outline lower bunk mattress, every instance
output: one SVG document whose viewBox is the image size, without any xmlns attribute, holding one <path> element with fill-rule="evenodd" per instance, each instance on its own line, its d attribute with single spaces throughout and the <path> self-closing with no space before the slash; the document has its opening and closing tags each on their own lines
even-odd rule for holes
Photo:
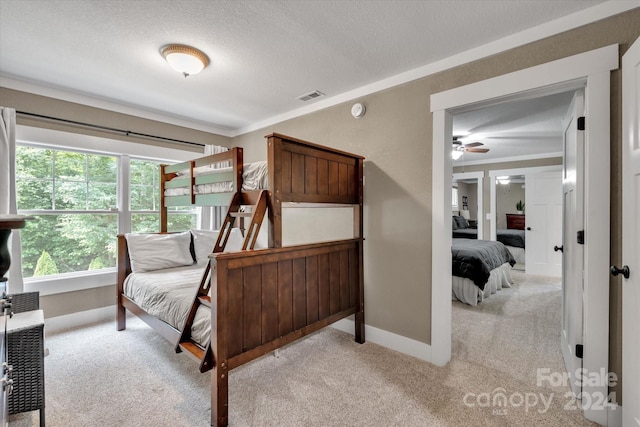
<svg viewBox="0 0 640 427">
<path fill-rule="evenodd" d="M 196 265 L 171 268 L 153 271 L 132 273 L 127 277 L 124 283 L 124 294 L 149 314 L 167 323 L 178 330 L 182 330 L 193 302 L 206 266 L 196 264 Z M 203 305 L 199 305 L 191 331 L 192 339 L 205 348 L 210 340 L 211 318 L 210 309 Z"/>
</svg>

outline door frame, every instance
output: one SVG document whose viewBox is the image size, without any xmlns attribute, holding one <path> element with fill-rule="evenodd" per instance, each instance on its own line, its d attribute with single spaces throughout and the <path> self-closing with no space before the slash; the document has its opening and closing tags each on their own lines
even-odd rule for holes
<svg viewBox="0 0 640 427">
<path fill-rule="evenodd" d="M 562 165 L 550 165 L 548 166 L 530 167 L 507 169 L 493 169 L 489 171 L 490 199 L 490 211 L 488 212 L 490 215 L 490 240 L 497 240 L 497 228 L 496 205 L 497 201 L 496 188 L 496 177 L 501 176 L 524 175 L 534 173 L 539 173 L 557 171 L 562 171 Z"/>
<path fill-rule="evenodd" d="M 636 145 L 639 141 L 640 127 L 637 116 L 640 112 L 638 105 L 640 82 L 636 74 L 639 68 L 637 62 L 640 57 L 640 37 L 632 42 L 622 58 L 622 223 L 622 251 L 620 263 L 612 264 L 620 267 L 627 265 L 630 269 L 630 278 L 618 277 L 612 285 L 619 287 L 622 297 L 622 377 L 622 398 L 626 403 L 622 405 L 621 425 L 630 426 L 640 422 L 640 415 L 630 402 L 636 401 L 640 393 L 640 385 L 635 380 L 640 377 L 640 367 L 637 363 L 638 344 L 633 339 L 637 337 L 638 315 L 637 294 L 633 296 L 632 291 L 639 292 L 640 281 L 638 273 L 639 266 L 637 257 L 640 245 L 636 239 L 640 230 L 628 230 L 632 223 L 637 228 L 637 212 L 634 206 L 638 196 L 633 194 L 637 189 L 634 181 L 635 163 L 639 160 Z"/>
<path fill-rule="evenodd" d="M 585 271 L 584 350 L 583 367 L 592 373 L 608 367 L 609 329 L 610 191 L 610 73 L 619 67 L 618 43 L 608 46 L 431 95 L 431 110 L 433 118 L 432 169 L 433 177 L 431 315 L 431 362 L 444 366 L 451 358 L 451 253 L 441 249 L 451 245 L 450 197 L 452 162 L 450 155 L 450 142 L 452 138 L 452 119 L 455 114 L 518 99 L 528 99 L 585 87 L 585 114 L 588 130 L 585 140 L 585 231 Z M 584 409 L 585 418 L 607 426 L 607 410 Z M 608 394 L 608 386 L 596 384 L 584 386 L 583 391 L 595 396 L 599 393 Z"/>
<path fill-rule="evenodd" d="M 485 215 L 483 211 L 483 194 L 484 176 L 484 172 L 480 171 L 476 172 L 468 172 L 452 173 L 452 179 L 462 180 L 465 179 L 476 179 L 477 183 L 477 215 L 478 219 L 477 226 L 477 233 L 478 239 L 482 239 L 484 235 L 483 227 L 484 217 Z"/>
</svg>

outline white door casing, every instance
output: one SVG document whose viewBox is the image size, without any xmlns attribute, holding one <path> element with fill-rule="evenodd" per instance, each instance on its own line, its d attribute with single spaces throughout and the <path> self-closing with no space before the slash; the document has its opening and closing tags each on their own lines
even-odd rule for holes
<svg viewBox="0 0 640 427">
<path fill-rule="evenodd" d="M 622 98 L 623 108 L 622 127 L 623 133 L 622 168 L 622 210 L 622 242 L 623 246 L 622 265 L 629 267 L 629 278 L 624 278 L 622 274 L 617 274 L 621 281 L 615 284 L 622 287 L 622 410 L 624 427 L 640 426 L 640 244 L 640 174 L 640 40 L 638 38 L 622 57 Z"/>
<path fill-rule="evenodd" d="M 583 365 L 590 373 L 608 368 L 609 322 L 609 286 L 610 192 L 610 72 L 618 68 L 618 45 L 614 44 L 597 49 L 432 95 L 430 101 L 433 121 L 432 168 L 432 265 L 442 268 L 432 268 L 431 289 L 431 336 L 429 352 L 424 358 L 438 365 L 447 364 L 451 357 L 451 254 L 441 249 L 451 245 L 450 194 L 452 168 L 450 154 L 452 115 L 466 111 L 516 99 L 526 99 L 585 87 L 585 105 L 589 134 L 586 141 L 585 168 L 585 228 L 588 232 L 585 241 L 585 312 L 584 325 L 585 345 Z M 583 408 L 587 419 L 607 425 L 607 412 L 600 409 Z M 608 394 L 607 384 L 586 384 L 582 392 Z"/>
<path fill-rule="evenodd" d="M 552 171 L 554 172 L 525 173 L 525 197 L 526 219 L 525 233 L 526 239 L 525 262 L 525 273 L 545 276 L 560 277 L 562 273 L 562 255 L 553 250 L 553 246 L 561 244 L 559 238 L 562 234 L 562 171 Z"/>
<path fill-rule="evenodd" d="M 532 197 L 531 193 L 527 196 L 527 186 L 533 188 L 535 184 L 531 184 L 533 177 L 556 177 L 550 180 L 555 182 L 548 183 L 553 187 L 549 190 L 551 200 L 544 203 L 555 208 L 544 207 L 554 220 L 548 220 L 557 228 L 549 228 L 545 223 L 540 227 L 536 225 L 536 229 L 541 228 L 536 234 L 526 231 L 526 243 L 525 258 L 527 257 L 527 252 L 531 247 L 538 246 L 548 249 L 547 245 L 534 242 L 538 234 L 552 242 L 551 247 L 562 242 L 556 241 L 552 237 L 561 235 L 561 228 L 558 223 L 562 217 L 561 211 L 562 199 L 562 184 L 561 180 L 562 168 L 561 164 L 560 165 L 546 166 L 510 169 L 489 170 L 490 182 L 490 212 L 491 229 L 490 240 L 497 240 L 497 228 L 496 207 L 497 203 L 496 186 L 496 177 L 503 176 L 523 175 L 529 184 L 525 183 L 525 214 L 527 213 L 528 197 Z M 550 255 L 542 254 L 557 265 L 545 266 L 538 266 L 540 275 L 540 268 L 547 275 L 559 277 L 560 273 L 553 270 L 558 268 L 561 261 L 561 256 L 557 254 Z M 532 206 L 539 205 L 544 197 L 534 197 L 532 201 Z M 527 267 L 527 260 L 525 259 L 525 273 L 532 274 Z M 537 187 L 544 190 L 542 183 Z M 542 256 L 533 258 L 539 261 Z M 547 270 L 551 267 L 551 274 Z M 543 232 L 542 228 L 548 230 Z"/>
<path fill-rule="evenodd" d="M 563 223 L 562 244 L 563 250 L 562 283 L 561 348 L 567 371 L 570 375 L 570 385 L 573 392 L 576 397 L 580 396 L 582 389 L 576 375 L 582 367 L 582 357 L 576 354 L 577 345 L 583 345 L 583 319 L 584 297 L 583 278 L 584 256 L 583 245 L 577 242 L 577 232 L 584 229 L 584 203 L 583 198 L 584 190 L 583 186 L 584 178 L 584 131 L 578 129 L 577 121 L 584 113 L 584 96 L 582 91 L 576 91 L 563 121 L 563 169 L 562 178 L 563 206 Z"/>
</svg>

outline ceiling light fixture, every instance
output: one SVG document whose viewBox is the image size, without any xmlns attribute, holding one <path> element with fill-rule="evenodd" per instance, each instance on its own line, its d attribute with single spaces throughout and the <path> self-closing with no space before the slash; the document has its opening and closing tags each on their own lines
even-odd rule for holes
<svg viewBox="0 0 640 427">
<path fill-rule="evenodd" d="M 454 148 L 453 147 L 451 154 L 451 156 L 454 161 L 459 159 L 464 153 L 464 149 Z"/>
<path fill-rule="evenodd" d="M 496 177 L 498 183 L 504 185 L 506 185 L 510 183 L 510 177 L 508 176 L 500 176 Z"/>
<path fill-rule="evenodd" d="M 173 69 L 183 74 L 185 78 L 200 72 L 209 65 L 209 59 L 206 54 L 199 50 L 189 46 L 177 44 L 170 44 L 161 48 L 161 54 Z"/>
</svg>

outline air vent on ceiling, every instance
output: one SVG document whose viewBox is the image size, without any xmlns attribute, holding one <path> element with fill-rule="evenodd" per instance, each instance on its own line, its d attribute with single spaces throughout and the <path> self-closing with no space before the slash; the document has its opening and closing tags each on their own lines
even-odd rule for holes
<svg viewBox="0 0 640 427">
<path fill-rule="evenodd" d="M 303 95 L 302 95 L 297 98 L 298 99 L 302 101 L 306 101 L 317 98 L 325 95 L 321 92 L 317 90 L 314 91 Z"/>
</svg>

